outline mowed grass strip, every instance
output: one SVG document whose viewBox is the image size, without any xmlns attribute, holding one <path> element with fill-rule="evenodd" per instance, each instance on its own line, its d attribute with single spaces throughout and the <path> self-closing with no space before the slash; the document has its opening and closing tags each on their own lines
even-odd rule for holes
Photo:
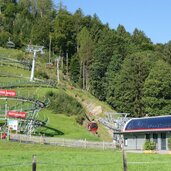
<svg viewBox="0 0 171 171">
<path fill-rule="evenodd" d="M 111 171 L 117 169 L 117 171 L 121 171 L 122 164 L 120 158 L 121 158 L 121 154 L 113 150 L 109 151 L 95 150 L 81 149 L 69 148 L 59 147 L 55 147 L 44 145 L 23 144 L 6 142 L 0 142 L 0 170 L 6 171 L 10 170 L 11 171 L 31 171 L 32 154 L 36 155 L 37 161 L 37 171 L 64 171 L 62 170 L 71 171 L 85 171 L 89 170 L 91 171 L 95 170 L 104 171 Z"/>
<path fill-rule="evenodd" d="M 128 161 L 128 171 L 171 171 L 171 155 L 169 154 L 142 154 L 134 153 L 130 153 L 127 155 Z"/>
<path fill-rule="evenodd" d="M 122 159 L 122 155 L 120 151 L 112 150 L 101 150 L 89 149 L 73 148 L 57 147 L 45 145 L 25 144 L 15 143 L 3 141 L 0 141 L 0 171 L 30 171 L 31 169 L 32 155 L 36 155 L 37 163 L 37 171 L 123 171 Z M 171 165 L 171 155 L 149 154 L 145 154 L 127 153 L 128 171 L 170 171 Z"/>
</svg>

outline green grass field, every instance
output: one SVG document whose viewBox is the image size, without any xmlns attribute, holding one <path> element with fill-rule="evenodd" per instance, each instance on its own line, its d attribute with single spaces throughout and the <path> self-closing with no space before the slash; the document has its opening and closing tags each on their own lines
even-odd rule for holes
<svg viewBox="0 0 171 171">
<path fill-rule="evenodd" d="M 64 138 L 81 139 L 85 139 L 94 141 L 98 141 L 99 139 L 98 137 L 91 134 L 90 134 L 88 130 L 82 126 L 79 125 L 75 120 L 75 116 L 67 116 L 63 114 L 56 114 L 51 111 L 47 109 L 43 110 L 42 110 L 39 115 L 45 118 L 46 118 L 47 116 L 48 120 L 47 126 L 54 128 L 63 133 L 65 134 L 61 135 L 56 135 L 57 137 Z M 40 128 L 39 131 L 44 129 L 45 128 Z M 46 132 L 46 130 L 42 131 L 45 132 Z M 47 131 L 49 131 L 48 129 Z"/>
<path fill-rule="evenodd" d="M 68 148 L 58 147 L 54 147 L 46 145 L 24 144 L 6 142 L 1 140 L 0 145 L 0 171 L 31 171 L 32 155 L 36 155 L 37 163 L 37 171 L 123 171 L 122 160 L 122 155 L 120 151 L 108 150 L 102 151 L 104 150 L 86 149 Z M 171 155 L 147 154 L 141 154 L 127 153 L 128 167 L 128 171 L 170 171 L 171 165 Z"/>
</svg>

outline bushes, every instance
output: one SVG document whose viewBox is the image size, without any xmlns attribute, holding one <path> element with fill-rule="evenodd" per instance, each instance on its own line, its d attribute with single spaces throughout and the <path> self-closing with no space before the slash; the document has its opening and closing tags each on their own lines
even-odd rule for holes
<svg viewBox="0 0 171 171">
<path fill-rule="evenodd" d="M 154 142 L 146 141 L 144 145 L 144 150 L 155 150 L 156 148 L 156 143 Z"/>
<path fill-rule="evenodd" d="M 42 71 L 37 71 L 35 75 L 35 76 L 39 78 L 44 78 L 42 79 L 46 78 L 44 79 L 49 79 L 49 77 L 46 72 Z"/>
<path fill-rule="evenodd" d="M 76 118 L 76 122 L 80 124 L 81 125 L 83 125 L 83 123 L 85 119 L 86 118 L 82 115 L 78 115 Z"/>
<path fill-rule="evenodd" d="M 11 36 L 10 33 L 5 31 L 1 30 L 0 35 L 0 46 L 5 47 L 6 47 L 6 44 L 10 36 Z"/>
<path fill-rule="evenodd" d="M 49 99 L 50 98 L 51 103 L 49 107 L 52 110 L 56 113 L 68 114 L 66 115 L 70 116 L 73 115 L 77 115 L 76 120 L 79 124 L 82 124 L 84 120 L 84 111 L 82 106 L 77 100 L 72 97 L 68 95 L 64 92 L 54 93 L 53 91 L 49 91 L 46 95 Z"/>
</svg>

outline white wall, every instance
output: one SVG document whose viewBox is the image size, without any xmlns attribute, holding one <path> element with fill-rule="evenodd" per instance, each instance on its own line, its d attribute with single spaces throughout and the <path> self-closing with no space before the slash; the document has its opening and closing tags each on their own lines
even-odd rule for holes
<svg viewBox="0 0 171 171">
<path fill-rule="evenodd" d="M 124 139 L 127 139 L 127 143 L 124 147 L 125 149 L 134 150 L 143 150 L 144 147 L 144 143 L 146 142 L 146 133 L 142 134 L 138 134 L 139 133 L 135 134 L 129 134 L 125 135 L 127 134 L 124 135 Z M 161 133 L 157 133 L 158 137 L 157 141 L 156 150 L 161 150 Z M 167 132 L 166 135 L 166 150 L 170 150 L 168 148 L 168 138 L 171 137 L 171 133 Z M 153 133 L 150 133 L 150 141 L 153 141 Z"/>
</svg>

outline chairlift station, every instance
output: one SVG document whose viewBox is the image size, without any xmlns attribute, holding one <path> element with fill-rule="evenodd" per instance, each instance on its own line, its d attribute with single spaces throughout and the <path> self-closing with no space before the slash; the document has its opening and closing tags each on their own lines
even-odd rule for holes
<svg viewBox="0 0 171 171">
<path fill-rule="evenodd" d="M 160 116 L 149 117 L 137 118 L 128 118 L 129 114 L 108 112 L 105 119 L 101 119 L 100 122 L 110 129 L 113 130 L 113 141 L 116 145 L 124 147 L 124 149 L 129 150 L 143 150 L 145 142 L 149 141 L 150 142 L 154 142 L 156 146 L 156 150 L 169 150 L 168 145 L 168 140 L 171 136 L 171 117 L 170 115 Z"/>
</svg>

